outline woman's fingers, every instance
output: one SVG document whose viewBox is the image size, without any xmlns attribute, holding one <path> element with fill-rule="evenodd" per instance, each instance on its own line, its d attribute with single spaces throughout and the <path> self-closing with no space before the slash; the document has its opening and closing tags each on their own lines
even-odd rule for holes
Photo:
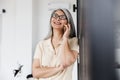
<svg viewBox="0 0 120 80">
<path fill-rule="evenodd" d="M 64 29 L 64 33 L 63 37 L 69 37 L 70 31 L 70 24 L 66 24 L 68 25 L 63 25 L 65 26 Z"/>
<path fill-rule="evenodd" d="M 69 23 L 68 22 L 68 26 L 69 32 L 71 28 Z"/>
<path fill-rule="evenodd" d="M 65 26 L 64 29 L 65 27 L 65 32 L 68 28 L 68 26 L 67 25 L 63 25 Z"/>
<path fill-rule="evenodd" d="M 69 22 L 67 25 L 63 25 L 66 27 L 64 27 L 66 32 L 67 29 L 68 30 L 70 31 L 71 28 Z"/>
</svg>

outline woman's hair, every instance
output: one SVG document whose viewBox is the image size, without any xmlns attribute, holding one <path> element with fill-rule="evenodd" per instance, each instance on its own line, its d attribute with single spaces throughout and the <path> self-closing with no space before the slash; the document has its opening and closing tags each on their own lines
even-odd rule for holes
<svg viewBox="0 0 120 80">
<path fill-rule="evenodd" d="M 75 26 L 73 20 L 73 19 L 70 12 L 66 9 L 62 9 L 60 8 L 55 10 L 54 10 L 51 15 L 50 20 L 50 27 L 47 37 L 44 39 L 46 39 L 50 38 L 53 34 L 53 29 L 51 25 L 51 20 L 52 16 L 55 12 L 59 10 L 63 12 L 66 16 L 67 18 L 67 22 L 70 24 L 71 28 L 69 38 L 71 38 L 76 37 Z"/>
</svg>

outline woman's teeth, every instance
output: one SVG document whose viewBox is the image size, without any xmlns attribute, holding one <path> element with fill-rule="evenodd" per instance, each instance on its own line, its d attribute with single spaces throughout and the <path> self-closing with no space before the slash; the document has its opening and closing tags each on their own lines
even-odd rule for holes
<svg viewBox="0 0 120 80">
<path fill-rule="evenodd" d="M 62 24 L 58 22 L 54 22 L 54 24 L 59 25 L 60 25 Z"/>
</svg>

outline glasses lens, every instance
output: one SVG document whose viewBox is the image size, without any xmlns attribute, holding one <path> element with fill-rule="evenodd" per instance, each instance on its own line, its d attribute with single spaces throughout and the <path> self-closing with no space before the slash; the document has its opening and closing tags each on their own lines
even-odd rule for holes
<svg viewBox="0 0 120 80">
<path fill-rule="evenodd" d="M 66 18 L 66 16 L 64 15 L 59 15 L 55 13 L 51 16 L 56 19 L 58 18 L 62 20 L 65 20 Z"/>
<path fill-rule="evenodd" d="M 60 17 L 58 15 L 54 13 L 52 16 L 52 17 L 56 18 Z"/>
<path fill-rule="evenodd" d="M 66 16 L 65 15 L 60 15 L 62 16 L 59 16 L 61 20 L 62 18 L 62 20 L 66 19 Z"/>
</svg>

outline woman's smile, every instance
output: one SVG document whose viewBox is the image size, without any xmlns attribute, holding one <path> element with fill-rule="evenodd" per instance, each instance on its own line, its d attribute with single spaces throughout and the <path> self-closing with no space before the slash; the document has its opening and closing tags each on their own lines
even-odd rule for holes
<svg viewBox="0 0 120 80">
<path fill-rule="evenodd" d="M 61 25 L 61 22 L 56 22 L 58 21 L 54 22 L 53 23 L 57 25 Z"/>
</svg>

